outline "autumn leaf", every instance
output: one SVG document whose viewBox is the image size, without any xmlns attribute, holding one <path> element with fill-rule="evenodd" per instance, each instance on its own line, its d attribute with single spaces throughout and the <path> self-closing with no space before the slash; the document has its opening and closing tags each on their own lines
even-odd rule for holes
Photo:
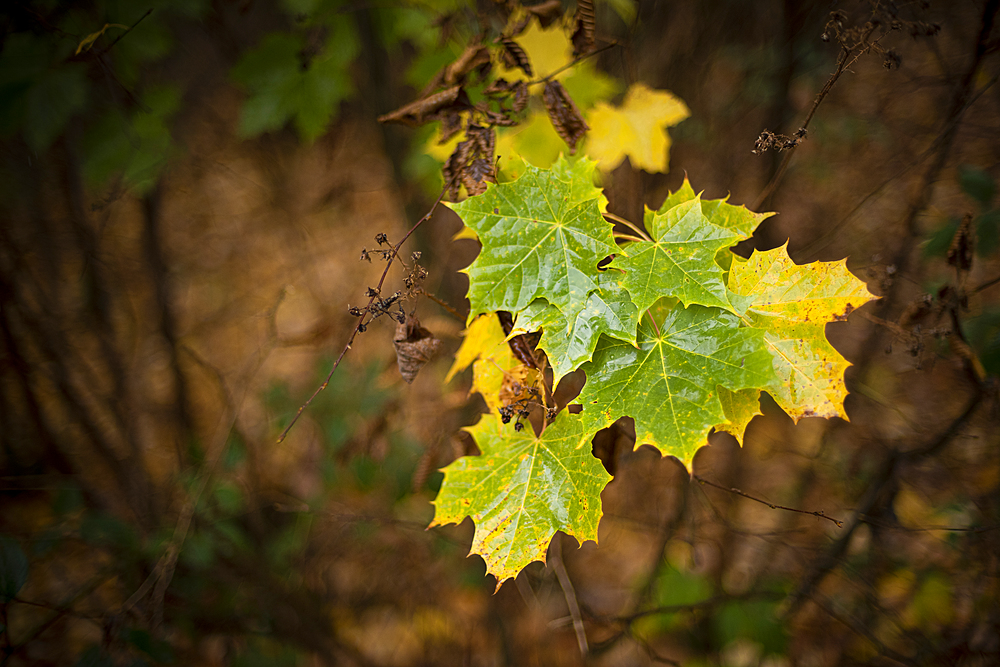
<svg viewBox="0 0 1000 667">
<path fill-rule="evenodd" d="M 776 214 L 770 212 L 762 213 L 752 212 L 745 207 L 728 204 L 728 195 L 725 199 L 711 200 L 702 200 L 702 212 L 710 222 L 720 227 L 731 230 L 744 237 L 749 237 L 763 220 Z M 677 191 L 670 193 L 660 208 L 656 212 L 646 209 L 644 222 L 648 230 L 654 217 L 658 214 L 664 214 L 672 208 L 676 206 L 701 196 L 701 193 L 695 193 L 686 176 L 681 186 Z"/>
<path fill-rule="evenodd" d="M 715 430 L 729 433 L 742 442 L 746 427 L 753 418 L 761 413 L 760 408 L 760 390 L 755 388 L 742 389 L 737 391 L 731 391 L 723 387 L 718 387 L 719 398 L 726 419 L 724 423 L 714 425 Z"/>
<path fill-rule="evenodd" d="M 677 297 L 684 305 L 697 304 L 733 310 L 723 280 L 723 269 L 716 262 L 715 257 L 719 250 L 732 245 L 739 237 L 736 233 L 711 223 L 703 213 L 700 199 L 696 198 L 671 208 L 664 214 L 655 214 L 647 226 L 654 240 L 633 243 L 623 248 L 610 266 L 625 271 L 620 283 L 627 289 L 641 314 L 662 297 Z"/>
<path fill-rule="evenodd" d="M 557 385 L 561 378 L 579 367 L 582 363 L 591 359 L 601 333 L 635 344 L 639 312 L 626 291 L 618 285 L 616 271 L 607 271 L 598 275 L 599 287 L 589 295 L 583 308 L 570 319 L 544 299 L 536 299 L 519 315 L 515 325 L 515 332 L 543 331 L 538 347 L 545 351 L 553 371 L 553 386 Z"/>
<path fill-rule="evenodd" d="M 611 477 L 591 452 L 591 434 L 574 414 L 562 413 L 537 437 L 530 428 L 516 431 L 513 424 L 504 424 L 494 416 L 484 415 L 477 424 L 465 429 L 474 439 L 482 455 L 462 457 L 444 469 L 444 478 L 435 504 L 435 515 L 430 527 L 460 522 L 468 515 L 476 524 L 470 553 L 483 556 L 489 573 L 497 577 L 497 588 L 534 560 L 545 562 L 545 551 L 555 532 L 561 530 L 581 541 L 598 539 L 597 529 L 602 514 L 600 494 Z"/>
<path fill-rule="evenodd" d="M 639 82 L 630 87 L 621 106 L 617 108 L 603 102 L 598 103 L 589 113 L 588 120 L 591 130 L 585 152 L 598 161 L 602 170 L 607 172 L 616 168 L 628 156 L 633 168 L 654 172 L 667 172 L 670 140 L 665 128 L 678 124 L 690 115 L 685 103 L 668 91 L 654 90 Z"/>
<path fill-rule="evenodd" d="M 505 387 L 516 383 L 526 386 L 537 386 L 543 380 L 537 370 L 525 366 L 514 357 L 499 321 L 494 313 L 477 316 L 469 325 L 453 364 L 446 375 L 445 382 L 449 382 L 455 375 L 473 365 L 473 379 L 469 393 L 480 393 L 491 412 L 499 415 L 499 408 L 504 405 L 501 395 Z"/>
<path fill-rule="evenodd" d="M 729 289 L 748 304 L 742 319 L 747 324 L 764 330 L 766 343 L 772 351 L 778 382 L 767 388 L 781 408 L 795 419 L 805 416 L 846 417 L 842 404 L 847 392 L 842 375 L 850 363 L 829 343 L 825 335 L 825 324 L 845 317 L 854 309 L 874 298 L 865 285 L 847 270 L 845 261 L 795 265 L 787 255 L 787 245 L 765 252 L 755 252 L 747 262 L 734 262 L 729 277 Z"/>
<path fill-rule="evenodd" d="M 543 297 L 570 317 L 582 307 L 587 295 L 597 288 L 597 263 L 617 250 L 611 232 L 612 226 L 601 216 L 602 193 L 585 174 L 592 172 L 594 163 L 582 161 L 582 165 L 571 168 L 564 164 L 551 171 L 538 169 L 526 163 L 524 174 L 514 182 L 489 186 L 484 194 L 450 205 L 478 236 L 483 246 L 479 256 L 465 271 L 469 274 L 470 319 L 481 313 L 502 310 L 517 313 L 538 297 Z M 564 181 L 560 174 L 570 176 Z"/>
<path fill-rule="evenodd" d="M 694 305 L 685 308 L 677 302 L 672 307 L 665 303 L 657 304 L 640 323 L 637 346 L 602 336 L 591 362 L 582 365 L 588 380 L 578 400 L 583 406 L 582 419 L 588 430 L 595 432 L 626 415 L 635 420 L 636 445 L 651 444 L 667 455 L 674 455 L 688 465 L 711 427 L 724 421 L 725 417 L 716 386 L 734 390 L 761 387 L 776 382 L 770 353 L 764 342 L 764 330 L 741 326 L 738 316 L 725 310 Z"/>
</svg>

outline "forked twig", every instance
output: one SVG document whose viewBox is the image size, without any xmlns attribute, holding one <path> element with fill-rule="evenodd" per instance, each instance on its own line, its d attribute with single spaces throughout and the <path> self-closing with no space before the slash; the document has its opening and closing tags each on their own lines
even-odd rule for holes
<svg viewBox="0 0 1000 667">
<path fill-rule="evenodd" d="M 378 298 L 390 267 L 397 257 L 400 249 L 417 228 L 433 216 L 455 178 L 452 178 L 444 187 L 428 212 L 414 224 L 398 243 L 393 246 L 387 262 L 376 288 L 372 291 L 368 305 L 362 312 L 353 331 L 344 347 L 335 361 L 324 381 L 298 409 L 294 417 L 277 438 L 276 444 L 282 443 L 290 430 L 297 422 L 305 410 L 320 393 L 327 388 L 335 372 L 346 354 L 351 348 L 355 338 L 366 324 L 365 319 L 370 313 L 372 306 Z M 374 314 L 368 321 L 370 323 L 374 318 Z"/>
</svg>

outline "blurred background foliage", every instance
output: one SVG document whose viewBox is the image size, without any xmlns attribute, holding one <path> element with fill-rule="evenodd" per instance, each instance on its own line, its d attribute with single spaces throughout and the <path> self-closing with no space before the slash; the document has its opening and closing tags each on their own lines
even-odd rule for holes
<svg viewBox="0 0 1000 667">
<path fill-rule="evenodd" d="M 871 53 L 857 60 L 825 100 L 777 189 L 759 205 L 776 211 L 749 244 L 763 250 L 786 242 L 796 262 L 842 259 L 885 299 L 827 330 L 850 361 L 848 421 L 805 418 L 795 425 L 765 396 L 742 446 L 720 433 L 695 458 L 694 479 L 674 461 L 636 444 L 627 422 L 601 433 L 593 447 L 615 479 L 605 492 L 600 546 L 556 537 L 548 566 L 534 564 L 495 595 L 479 558 L 467 559 L 471 524 L 426 530 L 442 466 L 473 449 L 459 431 L 480 409 L 467 401 L 468 378 L 444 385 L 448 353 L 425 368 L 411 387 L 399 384 L 388 326 L 372 326 L 284 443 L 274 440 L 323 377 L 354 324 L 346 306 L 360 302 L 382 268 L 356 259 L 378 231 L 398 239 L 441 190 L 440 166 L 450 153 L 433 124 L 415 130 L 378 126 L 373 119 L 408 102 L 481 31 L 499 30 L 493 1 L 207 0 L 124 2 L 34 0 L 13 2 L 0 15 L 0 658 L 3 665 L 531 665 L 995 664 L 1000 655 L 1000 468 L 995 379 L 1000 372 L 998 160 L 997 3 L 896 3 L 900 19 L 941 25 L 934 38 L 897 31 L 886 40 L 902 62 L 890 71 Z M 794 133 L 837 62 L 838 45 L 821 39 L 833 8 L 862 24 L 881 3 L 608 0 L 596 3 L 599 37 L 620 44 L 559 74 L 585 117 L 598 103 L 617 104 L 636 81 L 677 93 L 692 114 L 673 129 L 669 174 L 648 174 L 624 164 L 603 177 L 611 212 L 636 221 L 688 177 L 708 197 L 752 204 L 785 156 L 749 152 L 762 129 Z M 432 272 L 425 289 L 460 310 L 475 240 L 451 241 L 462 223 L 443 210 L 412 240 Z M 516 154 L 542 166 L 566 149 L 535 99 L 523 124 L 500 132 L 501 173 Z M 545 32 L 533 25 L 521 40 L 542 75 L 568 62 L 572 48 L 564 25 Z M 419 303 L 421 320 L 454 352 L 464 322 L 429 300 Z M 948 256 L 966 219 L 976 238 L 971 268 L 958 272 Z M 725 488 L 847 520 L 848 527 L 763 506 Z M 955 312 L 964 340 L 943 333 L 934 313 Z M 966 90 L 958 115 L 947 113 L 955 90 Z M 583 656 L 574 624 L 582 626 L 589 644 Z"/>
</svg>

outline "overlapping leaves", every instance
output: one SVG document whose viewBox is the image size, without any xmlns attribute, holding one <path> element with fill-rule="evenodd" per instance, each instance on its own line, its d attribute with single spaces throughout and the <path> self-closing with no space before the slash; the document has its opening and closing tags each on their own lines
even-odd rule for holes
<svg viewBox="0 0 1000 667">
<path fill-rule="evenodd" d="M 549 171 L 526 165 L 525 173 L 514 182 L 489 187 L 485 193 L 451 206 L 474 231 L 483 245 L 481 253 L 467 270 L 470 277 L 470 317 L 483 313 L 500 310 L 519 312 L 535 299 L 543 297 L 569 317 L 581 309 L 588 295 L 597 288 L 597 265 L 604 258 L 617 251 L 612 235 L 612 226 L 603 219 L 599 206 L 601 191 L 592 184 L 593 165 L 582 160 L 582 168 L 570 170 L 560 166 L 571 180 L 563 180 Z"/>
<path fill-rule="evenodd" d="M 616 246 L 599 210 L 607 203 L 593 183 L 594 162 L 561 160 L 549 171 L 526 165 L 522 177 L 453 206 L 484 246 L 469 270 L 471 315 L 505 309 L 516 317 L 512 335 L 541 330 L 538 347 L 546 353 L 555 381 L 578 367 L 587 372 L 578 415 L 562 414 L 538 434 L 501 425 L 493 415 L 468 429 L 484 455 L 464 458 L 446 468 L 434 524 L 453 522 L 471 515 L 477 524 L 472 551 L 485 557 L 489 571 L 502 581 L 533 560 L 543 560 L 545 547 L 555 530 L 563 530 L 583 539 L 595 539 L 600 513 L 600 492 L 607 477 L 586 446 L 594 434 L 623 416 L 634 419 L 637 445 L 650 444 L 688 464 L 713 427 L 740 436 L 759 409 L 760 390 L 767 390 L 791 416 L 843 416 L 845 359 L 825 339 L 825 323 L 841 319 L 871 298 L 863 283 L 852 276 L 842 262 L 796 266 L 782 248 L 754 254 L 747 262 L 727 251 L 766 217 L 720 200 L 703 200 L 687 182 L 644 220 L 649 241 L 628 235 L 628 245 Z M 477 376 L 473 389 L 483 393 L 493 412 L 504 399 L 496 386 L 523 384 L 495 317 L 474 319 L 454 369 L 492 359 L 489 384 Z M 549 398 L 545 391 L 533 395 L 541 407 Z"/>
</svg>

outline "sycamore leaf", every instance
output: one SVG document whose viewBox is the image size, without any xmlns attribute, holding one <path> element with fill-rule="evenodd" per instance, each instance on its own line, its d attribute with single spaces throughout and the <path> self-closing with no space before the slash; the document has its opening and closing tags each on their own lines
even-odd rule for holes
<svg viewBox="0 0 1000 667">
<path fill-rule="evenodd" d="M 589 295 L 583 309 L 569 320 L 560 310 L 543 299 L 536 299 L 518 316 L 513 333 L 533 332 L 541 329 L 543 333 L 538 347 L 545 351 L 553 371 L 553 387 L 565 375 L 591 359 L 601 333 L 635 344 L 638 321 L 638 311 L 626 291 L 618 285 L 613 270 L 598 274 L 599 288 Z"/>
<path fill-rule="evenodd" d="M 722 387 L 718 387 L 719 397 L 726 420 L 724 423 L 715 425 L 715 430 L 729 433 L 742 442 L 746 427 L 756 415 L 761 414 L 760 405 L 760 389 L 743 389 L 736 391 L 731 391 Z"/>
<path fill-rule="evenodd" d="M 773 355 L 778 382 L 769 388 L 780 407 L 796 420 L 802 416 L 845 417 L 843 402 L 847 392 L 842 376 L 849 363 L 829 342 L 825 335 L 825 324 L 843 319 L 854 309 L 874 298 L 865 285 L 847 270 L 845 261 L 795 265 L 787 255 L 787 245 L 765 252 L 755 252 L 747 262 L 734 262 L 729 277 L 729 289 L 750 301 L 742 320 L 747 324 L 765 330 L 765 339 Z"/>
<path fill-rule="evenodd" d="M 630 416 L 635 420 L 636 445 L 651 444 L 667 455 L 674 455 L 689 465 L 697 448 L 704 444 L 709 429 L 725 419 L 716 386 L 734 390 L 766 386 L 776 381 L 771 356 L 765 344 L 763 330 L 741 326 L 737 316 L 724 310 L 693 305 L 685 308 L 678 304 L 670 308 L 658 304 L 640 323 L 637 348 L 629 343 L 602 337 L 591 361 L 583 365 L 588 380 L 578 400 L 583 405 L 582 420 L 591 433 L 607 426 L 622 416 Z M 650 318 L 658 322 L 658 331 L 650 322 Z"/>
<path fill-rule="evenodd" d="M 521 177 L 510 183 L 490 184 L 485 193 L 451 206 L 479 237 L 483 250 L 466 271 L 469 275 L 470 318 L 480 313 L 502 310 L 518 313 L 536 298 L 543 297 L 568 315 L 582 308 L 588 294 L 597 288 L 597 264 L 605 257 L 618 251 L 611 233 L 612 225 L 604 220 L 600 211 L 601 191 L 593 185 L 593 164 L 586 160 L 570 169 L 561 158 L 554 170 L 542 170 L 527 164 Z M 559 178 L 559 173 L 571 175 L 571 181 Z"/>
<path fill-rule="evenodd" d="M 688 117 L 690 113 L 685 104 L 669 91 L 656 91 L 639 82 L 629 88 L 621 107 L 615 108 L 603 102 L 596 104 L 588 116 L 591 132 L 585 151 L 598 160 L 603 171 L 612 171 L 628 156 L 633 167 L 651 172 L 667 172 L 670 140 L 665 128 L 675 125 Z"/>
<path fill-rule="evenodd" d="M 703 215 L 700 198 L 695 198 L 672 208 L 665 213 L 654 215 L 648 226 L 654 242 L 635 242 L 622 249 L 610 266 L 626 271 L 620 282 L 627 289 L 641 314 L 661 297 L 677 297 L 684 305 L 697 304 L 733 310 L 723 280 L 723 269 L 714 261 L 718 251 L 732 245 L 739 238 L 736 233 L 713 224 Z"/>
<path fill-rule="evenodd" d="M 581 542 L 598 539 L 597 529 L 602 514 L 600 493 L 611 478 L 598 459 L 592 455 L 590 442 L 593 432 L 586 430 L 578 417 L 564 412 L 538 437 L 529 427 L 517 433 L 513 424 L 503 424 L 494 416 L 484 415 L 477 424 L 465 429 L 475 440 L 483 455 L 462 457 L 444 469 L 444 478 L 435 504 L 435 516 L 430 526 L 461 522 L 468 515 L 476 524 L 470 553 L 483 556 L 489 573 L 497 577 L 497 588 L 534 560 L 545 562 L 545 551 L 555 532 L 561 529 Z"/>
</svg>

